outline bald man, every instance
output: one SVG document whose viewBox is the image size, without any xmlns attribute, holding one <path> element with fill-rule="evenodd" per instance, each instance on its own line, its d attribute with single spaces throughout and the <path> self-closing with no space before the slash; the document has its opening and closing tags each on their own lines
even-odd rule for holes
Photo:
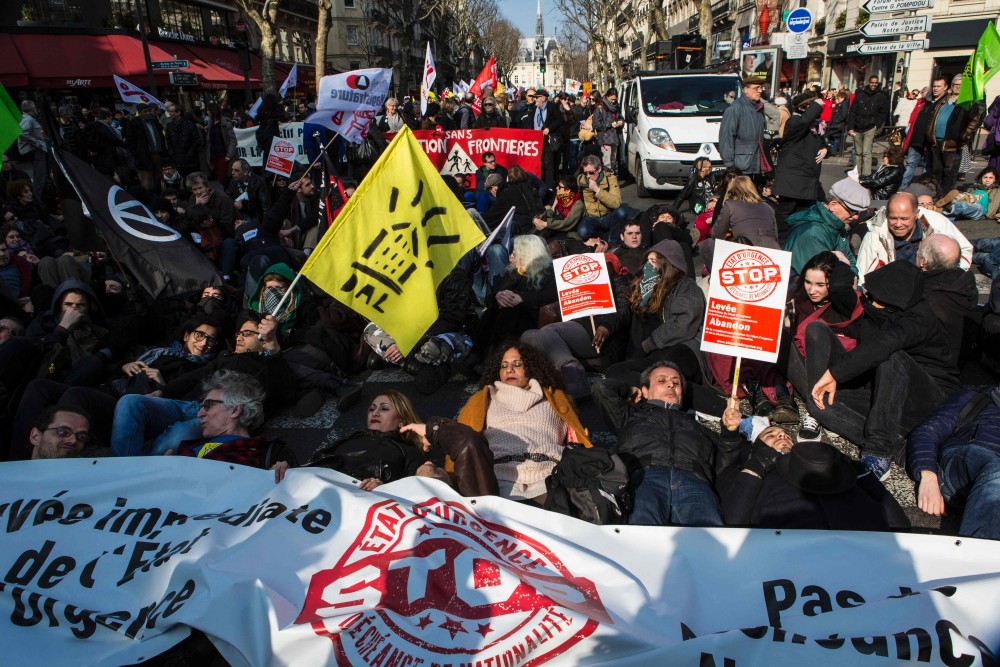
<svg viewBox="0 0 1000 667">
<path fill-rule="evenodd" d="M 917 254 L 917 265 L 924 274 L 924 296 L 935 316 L 945 329 L 949 353 L 960 368 L 967 360 L 968 351 L 972 348 L 981 317 L 977 309 L 978 291 L 973 273 L 960 268 L 960 246 L 954 239 L 943 234 L 929 234 L 919 244 Z"/>
<path fill-rule="evenodd" d="M 924 238 L 933 234 L 942 234 L 955 240 L 960 249 L 959 267 L 967 270 L 971 265 L 973 246 L 951 221 L 940 213 L 919 207 L 915 195 L 901 191 L 890 198 L 887 205 L 868 221 L 870 231 L 863 239 L 857 255 L 857 265 L 859 273 L 859 282 L 863 283 L 867 274 L 898 259 L 917 264 L 917 251 Z"/>
</svg>

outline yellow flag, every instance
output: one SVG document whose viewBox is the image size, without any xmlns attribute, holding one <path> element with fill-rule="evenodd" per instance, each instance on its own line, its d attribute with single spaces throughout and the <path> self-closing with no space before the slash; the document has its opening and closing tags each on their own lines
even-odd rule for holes
<svg viewBox="0 0 1000 667">
<path fill-rule="evenodd" d="M 483 240 L 483 235 L 427 157 L 409 128 L 403 127 L 360 185 L 304 265 L 302 273 L 327 293 L 375 323 L 392 337 L 403 354 L 407 355 L 438 316 L 436 289 L 465 253 Z"/>
</svg>

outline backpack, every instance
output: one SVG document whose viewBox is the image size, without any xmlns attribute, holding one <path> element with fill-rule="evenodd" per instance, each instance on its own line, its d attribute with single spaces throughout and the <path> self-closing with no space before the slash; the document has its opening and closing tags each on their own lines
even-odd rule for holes
<svg viewBox="0 0 1000 667">
<path fill-rule="evenodd" d="M 636 463 L 629 463 L 620 456 L 601 448 L 590 448 L 571 444 L 566 446 L 560 461 L 546 480 L 547 493 L 545 509 L 599 525 L 626 524 L 633 505 L 633 495 L 630 480 L 631 474 L 640 467 Z"/>
</svg>

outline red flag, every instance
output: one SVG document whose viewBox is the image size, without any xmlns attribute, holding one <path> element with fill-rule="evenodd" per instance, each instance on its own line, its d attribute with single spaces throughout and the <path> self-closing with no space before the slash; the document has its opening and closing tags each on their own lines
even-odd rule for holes
<svg viewBox="0 0 1000 667">
<path fill-rule="evenodd" d="M 481 100 L 483 90 L 488 87 L 495 89 L 497 81 L 496 67 L 494 57 L 491 57 L 468 91 L 475 96 L 475 100 L 472 106 L 477 116 L 481 111 Z"/>
</svg>

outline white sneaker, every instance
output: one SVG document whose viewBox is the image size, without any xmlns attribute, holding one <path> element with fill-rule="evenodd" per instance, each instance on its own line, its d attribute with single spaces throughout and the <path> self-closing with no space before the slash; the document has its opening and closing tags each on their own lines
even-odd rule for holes
<svg viewBox="0 0 1000 667">
<path fill-rule="evenodd" d="M 801 422 L 801 426 L 798 433 L 798 442 L 815 441 L 819 441 L 822 433 L 822 428 L 817 420 L 807 412 L 803 417 Z"/>
</svg>

